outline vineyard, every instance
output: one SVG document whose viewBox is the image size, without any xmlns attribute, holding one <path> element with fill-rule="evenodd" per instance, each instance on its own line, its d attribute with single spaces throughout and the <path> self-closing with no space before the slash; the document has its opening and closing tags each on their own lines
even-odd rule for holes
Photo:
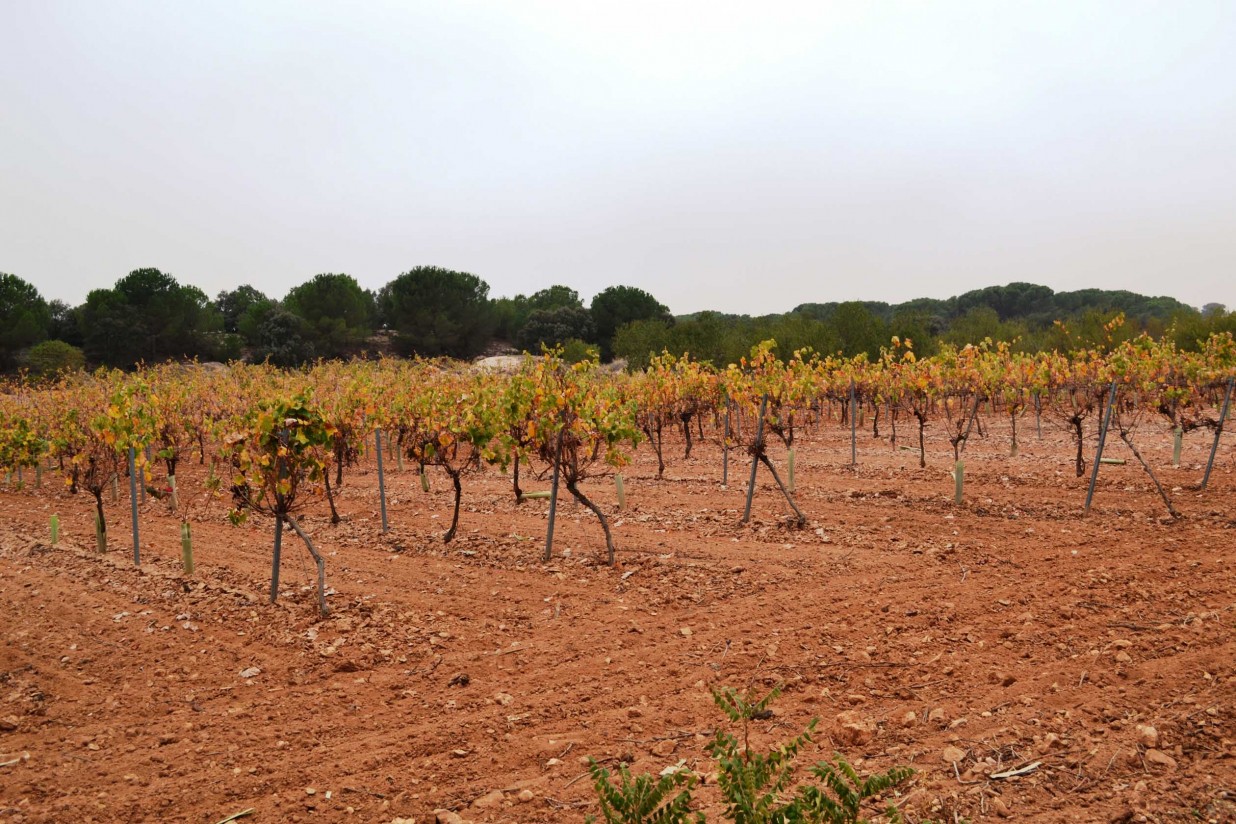
<svg viewBox="0 0 1236 824">
<path fill-rule="evenodd" d="M 430 359 L 325 362 L 303 370 L 170 364 L 8 385 L 0 397 L 0 463 L 3 467 L 0 597 L 8 613 L 0 671 L 0 821 L 215 820 L 251 808 L 256 820 L 431 820 L 451 809 L 465 820 L 578 821 L 595 809 L 584 757 L 655 773 L 676 762 L 703 771 L 702 743 L 716 726 L 708 686 L 785 685 L 766 735 L 821 717 L 820 754 L 839 750 L 870 771 L 911 765 L 918 773 L 895 800 L 909 820 L 1112 818 L 1149 812 L 1162 821 L 1232 816 L 1234 580 L 1222 559 L 1236 523 L 1236 474 L 1225 428 L 1236 374 L 1236 341 L 1222 334 L 1192 353 L 1144 336 L 1103 350 L 1027 355 L 992 341 L 917 359 L 909 343 L 893 339 L 878 360 L 797 353 L 780 359 L 771 340 L 726 370 L 664 354 L 636 375 L 544 354 L 507 373 Z M 702 771 L 701 804 L 716 804 Z"/>
</svg>

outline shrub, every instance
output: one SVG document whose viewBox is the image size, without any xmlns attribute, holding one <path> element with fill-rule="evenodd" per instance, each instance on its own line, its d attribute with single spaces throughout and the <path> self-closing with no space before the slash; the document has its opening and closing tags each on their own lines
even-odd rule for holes
<svg viewBox="0 0 1236 824">
<path fill-rule="evenodd" d="M 26 362 L 31 373 L 37 376 L 51 376 L 64 372 L 81 370 L 85 365 L 85 358 L 81 349 L 59 340 L 47 340 L 30 347 L 26 355 Z"/>
</svg>

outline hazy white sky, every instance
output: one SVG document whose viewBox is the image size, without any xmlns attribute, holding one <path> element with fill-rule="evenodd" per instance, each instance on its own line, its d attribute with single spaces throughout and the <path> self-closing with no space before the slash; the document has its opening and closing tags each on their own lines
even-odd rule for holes
<svg viewBox="0 0 1236 824">
<path fill-rule="evenodd" d="M 1118 288 L 1236 306 L 1236 2 L 760 2 L 356 2 L 213 0 L 209 3 L 0 0 L 0 270 L 20 275 L 50 297 L 76 303 L 137 267 L 155 266 L 210 294 L 248 282 L 276 298 L 319 272 L 347 272 L 374 290 L 414 265 L 437 265 L 477 273 L 498 297 L 566 283 L 587 298 L 609 284 L 639 285 L 681 314 L 702 309 L 760 314 L 826 300 L 935 298 L 1020 279 L 1062 289 Z"/>
</svg>

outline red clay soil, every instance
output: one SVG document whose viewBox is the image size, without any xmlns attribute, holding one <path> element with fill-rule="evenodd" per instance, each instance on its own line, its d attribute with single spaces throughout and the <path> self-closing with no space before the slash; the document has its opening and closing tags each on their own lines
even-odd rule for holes
<svg viewBox="0 0 1236 824">
<path fill-rule="evenodd" d="M 318 616 L 308 553 L 292 534 L 285 542 L 281 596 L 274 607 L 267 600 L 273 528 L 269 520 L 231 527 L 222 501 L 193 518 L 198 573 L 187 579 L 179 571 L 179 520 L 153 497 L 141 507 L 142 566 L 133 568 L 127 496 L 108 506 L 111 552 L 96 554 L 89 496 L 68 494 L 53 473 L 40 490 L 4 490 L 0 502 L 0 822 L 215 822 L 252 807 L 254 822 L 441 820 L 524 822 L 577 822 L 597 810 L 586 758 L 655 773 L 680 761 L 703 777 L 696 804 L 717 822 L 723 810 L 706 746 L 721 719 L 708 687 L 785 687 L 772 718 L 755 723 L 754 742 L 764 747 L 821 720 L 805 765 L 842 751 L 864 774 L 906 764 L 917 772 L 890 800 L 912 821 L 1236 821 L 1236 645 L 1233 641 L 1236 476 L 1228 437 L 1207 491 L 1196 491 L 1210 438 L 1190 435 L 1180 469 L 1170 467 L 1170 437 L 1146 427 L 1137 440 L 1185 517 L 1174 522 L 1121 442 L 1108 447 L 1129 464 L 1102 467 L 1093 511 L 1082 516 L 1086 479 L 1075 477 L 1067 434 L 1023 422 L 1022 454 L 1010 459 L 1004 431 L 971 441 L 966 456 L 966 502 L 953 505 L 952 450 L 936 442 L 920 470 L 916 454 L 863 435 L 857 471 L 849 468 L 849 440 L 835 422 L 799 438 L 796 497 L 810 524 L 795 529 L 769 475 L 761 468 L 751 525 L 739 526 L 749 464 L 732 453 L 729 488 L 720 487 L 720 446 L 705 440 L 686 461 L 672 444 L 663 481 L 646 445 L 625 473 L 628 509 L 617 514 L 612 480 L 598 477 L 582 488 L 613 515 L 619 566 L 607 568 L 600 525 L 583 507 L 563 501 L 552 563 L 541 563 L 548 502 L 513 503 L 508 479 L 494 469 L 466 479 L 459 537 L 444 546 L 452 492 L 441 474 L 426 495 L 415 473 L 387 471 L 392 531 L 381 534 L 373 458 L 346 473 L 338 527 L 316 500 L 302 521 L 326 557 L 331 616 Z M 64 524 L 58 547 L 49 546 L 48 517 L 58 511 Z M 181 488 L 198 488 L 193 466 L 182 471 Z M 771 453 L 784 471 L 785 449 Z"/>
</svg>

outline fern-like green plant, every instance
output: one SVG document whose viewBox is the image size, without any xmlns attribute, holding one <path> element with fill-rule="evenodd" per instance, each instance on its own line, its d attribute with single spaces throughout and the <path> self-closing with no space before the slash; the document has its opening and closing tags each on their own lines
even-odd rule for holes
<svg viewBox="0 0 1236 824">
<path fill-rule="evenodd" d="M 590 759 L 589 770 L 597 793 L 604 822 L 608 824 L 688 824 L 693 821 L 697 824 L 703 824 L 706 819 L 702 813 L 690 814 L 691 790 L 695 780 L 694 775 L 686 770 L 678 770 L 662 776 L 657 780 L 646 774 L 633 779 L 626 764 L 619 763 L 617 783 L 611 782 L 611 772 Z M 593 824 L 595 817 L 589 815 L 586 819 L 587 824 Z"/>
<path fill-rule="evenodd" d="M 712 690 L 713 700 L 733 725 L 739 725 L 741 737 L 719 728 L 706 750 L 717 762 L 718 784 L 725 802 L 725 817 L 737 824 L 870 824 L 860 816 L 862 804 L 901 784 L 914 773 L 911 768 L 899 767 L 863 779 L 841 753 L 834 753 L 834 761 L 820 761 L 810 771 L 823 785 L 795 785 L 795 760 L 814 732 L 819 719 L 812 719 L 802 733 L 764 752 L 754 752 L 750 744 L 750 724 L 771 715 L 767 706 L 781 693 L 776 687 L 759 701 L 728 686 Z M 694 777 L 685 771 L 671 772 L 656 780 L 646 774 L 633 779 L 624 763 L 619 765 L 618 784 L 611 783 L 610 772 L 591 760 L 589 767 L 606 824 L 675 824 L 692 821 L 703 824 L 705 815 L 689 812 Z M 892 824 L 903 821 L 899 811 L 891 803 L 883 815 Z M 670 794 L 681 787 L 681 791 L 671 799 Z M 596 820 L 590 816 L 585 820 L 590 824 Z"/>
<path fill-rule="evenodd" d="M 730 687 L 712 690 L 713 700 L 730 721 L 740 726 L 742 739 L 719 728 L 707 750 L 718 763 L 718 783 L 726 804 L 726 815 L 737 824 L 772 824 L 796 820 L 798 800 L 788 795 L 794 776 L 794 762 L 801 748 L 809 742 L 818 720 L 813 718 L 804 732 L 764 753 L 755 752 L 750 748 L 749 733 L 751 722 L 768 714 L 767 706 L 780 694 L 776 687 L 761 699 L 755 701 L 750 693 L 744 694 Z"/>
<path fill-rule="evenodd" d="M 879 773 L 862 779 L 852 765 L 839 753 L 834 753 L 835 762 L 821 761 L 810 770 L 831 792 L 831 796 L 822 788 L 808 785 L 800 789 L 799 796 L 804 811 L 810 814 L 807 820 L 826 822 L 830 824 L 866 824 L 867 820 L 860 817 L 860 806 L 866 799 L 879 796 L 911 777 L 914 771 L 906 767 L 895 767 L 884 773 Z M 885 813 L 887 820 L 893 824 L 903 821 L 898 809 L 890 804 Z"/>
</svg>

